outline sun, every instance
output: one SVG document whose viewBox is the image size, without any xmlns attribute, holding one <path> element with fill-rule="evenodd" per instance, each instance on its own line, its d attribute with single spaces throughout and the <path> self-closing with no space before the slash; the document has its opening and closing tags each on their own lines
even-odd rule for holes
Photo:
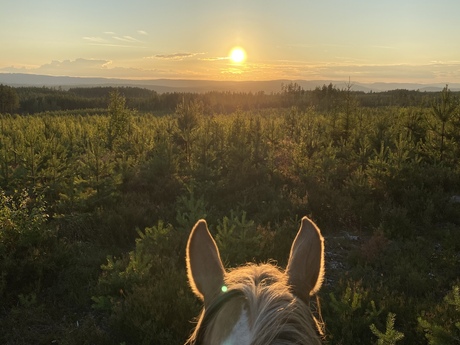
<svg viewBox="0 0 460 345">
<path fill-rule="evenodd" d="M 244 62 L 246 59 L 246 53 L 244 49 L 240 47 L 234 47 L 231 51 L 229 55 L 230 60 L 235 63 L 239 63 L 237 64 Z"/>
</svg>

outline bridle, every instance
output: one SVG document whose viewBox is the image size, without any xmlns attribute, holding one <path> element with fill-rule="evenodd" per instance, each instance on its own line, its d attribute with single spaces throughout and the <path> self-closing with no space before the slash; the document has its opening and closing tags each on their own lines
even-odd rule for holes
<svg viewBox="0 0 460 345">
<path fill-rule="evenodd" d="M 243 291 L 236 289 L 232 289 L 234 290 L 229 290 L 223 293 L 219 296 L 211 303 L 209 307 L 205 309 L 203 318 L 200 324 L 195 340 L 194 345 L 202 345 L 204 341 L 205 334 L 208 326 L 210 322 L 217 313 L 222 307 L 227 302 L 234 297 L 239 296 L 244 296 Z"/>
</svg>

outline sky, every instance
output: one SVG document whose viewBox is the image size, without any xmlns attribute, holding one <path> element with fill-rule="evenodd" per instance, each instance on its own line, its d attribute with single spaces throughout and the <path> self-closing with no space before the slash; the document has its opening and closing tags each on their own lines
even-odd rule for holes
<svg viewBox="0 0 460 345">
<path fill-rule="evenodd" d="M 0 0 L 0 73 L 29 73 L 62 76 L 97 77 L 141 79 L 260 80 L 288 79 L 293 80 L 337 80 L 362 82 L 460 83 L 460 0 L 224 0 L 183 0 Z M 231 49 L 238 46 L 244 49 L 247 58 L 241 62 L 234 62 L 229 56 Z"/>
</svg>

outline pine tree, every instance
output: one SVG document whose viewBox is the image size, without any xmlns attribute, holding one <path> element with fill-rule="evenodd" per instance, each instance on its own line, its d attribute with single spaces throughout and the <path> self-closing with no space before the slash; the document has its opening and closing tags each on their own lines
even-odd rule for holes
<svg viewBox="0 0 460 345">
<path fill-rule="evenodd" d="M 386 330 L 384 333 L 378 330 L 375 324 L 371 324 L 370 328 L 373 334 L 378 337 L 377 345 L 394 345 L 398 341 L 404 338 L 404 334 L 394 329 L 395 317 L 396 315 L 390 312 L 387 317 L 386 326 Z"/>
<path fill-rule="evenodd" d="M 126 107 L 126 100 L 124 96 L 117 90 L 110 92 L 109 99 L 108 109 L 109 117 L 108 132 L 107 145 L 109 150 L 113 150 L 116 145 L 120 143 L 123 139 L 126 139 L 130 127 L 131 119 L 131 112 Z"/>
<path fill-rule="evenodd" d="M 185 147 L 186 160 L 190 165 L 191 159 L 191 149 L 192 143 L 195 139 L 194 134 L 198 127 L 199 123 L 199 117 L 203 111 L 203 104 L 197 101 L 193 101 L 186 103 L 184 99 L 176 108 L 177 120 L 177 125 L 179 132 L 179 136 Z"/>
<path fill-rule="evenodd" d="M 418 322 L 425 332 L 425 336 L 427 339 L 429 345 L 456 345 L 460 344 L 460 285 L 455 285 L 449 293 L 445 296 L 443 305 L 439 306 L 437 309 L 437 315 L 432 316 L 430 321 L 427 314 L 418 318 Z"/>
<path fill-rule="evenodd" d="M 441 138 L 440 137 L 439 157 L 440 161 L 443 161 L 445 148 L 445 143 L 447 135 L 447 129 L 448 125 L 452 118 L 458 106 L 458 101 L 452 96 L 447 84 L 441 93 L 441 97 L 435 100 L 432 104 L 432 113 L 437 120 L 441 122 L 441 127 L 440 131 L 441 132 L 437 131 Z"/>
</svg>

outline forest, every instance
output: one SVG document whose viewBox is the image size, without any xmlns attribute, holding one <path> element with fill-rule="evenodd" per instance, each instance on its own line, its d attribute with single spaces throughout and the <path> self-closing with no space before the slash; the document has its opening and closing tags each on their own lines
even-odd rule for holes
<svg viewBox="0 0 460 345">
<path fill-rule="evenodd" d="M 439 94 L 404 90 L 367 94 L 325 85 L 310 92 L 292 84 L 283 86 L 279 94 L 249 93 L 162 94 L 135 88 L 86 88 L 68 90 L 0 87 L 0 344 L 182 344 L 188 338 L 201 307 L 187 284 L 185 266 L 185 246 L 191 228 L 199 218 L 206 218 L 227 267 L 235 267 L 249 261 L 262 262 L 273 259 L 283 268 L 302 216 L 310 216 L 323 231 L 326 249 L 326 278 L 319 295 L 325 331 L 324 344 L 460 344 L 460 98 L 446 86 Z"/>
<path fill-rule="evenodd" d="M 292 83 L 280 85 L 280 92 L 269 94 L 261 91 L 256 93 L 232 92 L 185 93 L 181 92 L 158 93 L 152 90 L 136 87 L 81 87 L 68 89 L 43 87 L 12 87 L 0 85 L 0 113 L 15 113 L 23 115 L 66 110 L 79 111 L 86 110 L 86 113 L 100 113 L 106 110 L 110 92 L 117 89 L 125 97 L 127 107 L 142 112 L 153 112 L 157 114 L 169 114 L 174 112 L 178 104 L 185 100 L 188 101 L 195 100 L 203 104 L 203 114 L 230 113 L 240 109 L 245 111 L 276 108 L 288 108 L 295 106 L 302 108 L 311 107 L 323 111 L 328 111 L 342 103 L 345 94 L 353 95 L 354 99 L 363 107 L 408 106 L 430 106 L 431 102 L 438 96 L 439 92 L 425 92 L 401 89 L 383 92 L 372 92 L 368 93 L 353 91 L 353 84 L 349 82 L 343 90 L 332 84 L 319 86 L 312 90 L 304 90 L 299 84 Z"/>
</svg>

